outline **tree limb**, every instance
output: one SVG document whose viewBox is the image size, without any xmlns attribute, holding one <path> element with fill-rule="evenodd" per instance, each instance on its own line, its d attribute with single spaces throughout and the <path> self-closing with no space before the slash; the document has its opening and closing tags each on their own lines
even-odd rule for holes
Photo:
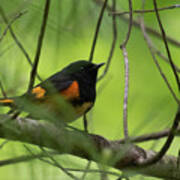
<svg viewBox="0 0 180 180">
<path fill-rule="evenodd" d="M 109 141 L 98 135 L 92 134 L 88 135 L 82 132 L 69 130 L 69 131 L 60 127 L 59 128 L 48 122 L 44 123 L 33 120 L 25 119 L 10 120 L 8 115 L 0 115 L 0 137 L 2 138 L 29 143 L 56 150 L 61 154 L 71 154 L 83 158 L 97 162 L 105 163 L 105 164 L 124 171 L 130 171 L 134 173 L 140 173 L 144 175 L 177 180 L 180 179 L 180 172 L 177 166 L 177 158 L 173 156 L 165 156 L 157 163 L 153 165 L 146 167 L 139 167 L 136 165 L 141 162 L 145 161 L 149 158 L 157 154 L 151 151 L 147 151 L 134 145 L 127 145 Z"/>
</svg>

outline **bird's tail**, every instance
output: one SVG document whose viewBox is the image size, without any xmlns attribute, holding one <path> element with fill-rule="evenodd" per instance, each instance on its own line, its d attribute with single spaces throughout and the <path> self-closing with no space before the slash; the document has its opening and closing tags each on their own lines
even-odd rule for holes
<svg viewBox="0 0 180 180">
<path fill-rule="evenodd" d="M 13 106 L 14 104 L 14 99 L 12 98 L 0 98 L 0 106 Z"/>
</svg>

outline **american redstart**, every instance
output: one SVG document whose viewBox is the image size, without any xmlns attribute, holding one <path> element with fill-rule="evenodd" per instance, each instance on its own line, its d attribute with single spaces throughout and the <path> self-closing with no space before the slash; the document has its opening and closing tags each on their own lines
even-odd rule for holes
<svg viewBox="0 0 180 180">
<path fill-rule="evenodd" d="M 70 119 L 64 119 L 65 122 L 69 122 L 73 121 L 86 113 L 91 109 L 94 104 L 96 97 L 96 89 L 97 75 L 98 69 L 105 63 L 97 64 L 82 60 L 72 63 L 60 71 L 51 76 L 47 79 L 34 87 L 31 91 L 17 97 L 0 99 L 0 105 L 8 106 L 12 107 L 18 107 L 20 101 L 22 102 L 23 100 L 32 102 L 37 105 L 45 104 L 48 109 L 53 110 L 56 114 L 61 114 L 61 109 L 54 100 L 54 97 L 60 97 L 64 99 L 64 101 L 69 103 L 73 108 L 76 115 Z M 69 113 L 68 111 L 64 113 Z"/>
</svg>

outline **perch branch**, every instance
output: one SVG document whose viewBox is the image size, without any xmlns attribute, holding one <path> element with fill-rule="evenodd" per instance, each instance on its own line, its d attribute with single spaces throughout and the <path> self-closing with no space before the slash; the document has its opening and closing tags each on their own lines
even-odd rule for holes
<svg viewBox="0 0 180 180">
<path fill-rule="evenodd" d="M 59 128 L 48 122 L 45 123 L 34 120 L 24 119 L 18 118 L 18 121 L 9 121 L 10 116 L 6 115 L 0 115 L 0 137 L 6 139 L 24 142 L 45 147 L 52 149 L 56 151 L 60 154 L 69 154 L 77 156 L 84 159 L 91 160 L 97 162 L 103 162 L 107 165 L 123 171 L 129 171 L 149 176 L 176 180 L 180 179 L 180 172 L 177 166 L 177 158 L 170 156 L 165 156 L 158 162 L 149 167 L 138 167 L 138 164 L 145 161 L 150 158 L 154 157 L 156 153 L 151 151 L 147 151 L 134 145 L 130 144 L 121 144 L 109 141 L 100 136 L 92 134 L 88 134 L 81 132 Z M 107 151 L 109 152 L 107 157 L 105 155 Z M 106 161 L 102 161 L 105 157 Z"/>
</svg>

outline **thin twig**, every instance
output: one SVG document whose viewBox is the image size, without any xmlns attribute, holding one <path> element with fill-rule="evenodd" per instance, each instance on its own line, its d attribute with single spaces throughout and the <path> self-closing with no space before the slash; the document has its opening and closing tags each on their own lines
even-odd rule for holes
<svg viewBox="0 0 180 180">
<path fill-rule="evenodd" d="M 53 166 L 59 168 L 60 169 L 66 174 L 74 180 L 80 180 L 80 179 L 76 177 L 71 173 L 69 171 L 71 171 L 71 169 L 69 170 L 69 168 L 65 168 L 63 167 L 58 163 L 58 164 L 51 161 L 43 158 L 39 158 L 40 161 L 41 159 L 41 161 Z"/>
<path fill-rule="evenodd" d="M 107 173 L 103 172 L 101 172 L 100 175 L 100 180 L 109 180 L 108 175 Z M 97 164 L 97 165 L 99 169 L 100 170 L 104 170 L 105 172 L 105 169 L 102 164 Z"/>
<path fill-rule="evenodd" d="M 159 152 L 154 156 L 146 161 L 142 163 L 139 164 L 142 166 L 144 166 L 151 165 L 157 162 L 163 158 L 163 157 L 166 153 L 170 147 L 174 139 L 176 130 L 177 130 L 179 124 L 180 116 L 179 106 L 178 105 L 178 110 L 172 126 L 169 133 L 168 137 L 166 141 Z M 163 36 L 163 39 L 165 44 L 167 43 L 165 43 L 166 41 L 166 37 L 164 33 L 164 30 L 161 23 L 160 18 L 158 16 L 156 0 L 153 0 L 154 4 L 154 9 L 155 7 L 156 14 L 158 21 L 160 24 L 161 32 L 163 28 L 163 33 L 162 31 Z M 168 52 L 169 52 L 168 54 L 170 53 L 168 47 L 167 49 L 167 45 L 166 47 Z M 171 58 L 169 55 L 167 56 L 170 57 L 169 61 Z M 174 67 L 175 66 L 171 67 L 174 68 Z M 143 6 L 144 8 L 144 3 Z M 173 62 L 172 63 L 174 66 Z M 176 70 L 175 73 L 176 75 Z"/>
<path fill-rule="evenodd" d="M 160 33 L 154 29 L 149 26 L 145 26 L 145 27 L 147 31 L 147 32 L 156 37 L 159 39 L 162 39 L 162 37 Z M 175 39 L 171 38 L 173 37 L 167 36 L 167 41 L 173 45 L 179 47 L 180 47 L 180 42 Z M 140 27 L 140 22 L 136 20 L 133 20 L 133 26 L 139 29 Z M 120 16 L 121 19 L 126 22 L 129 22 L 129 18 L 127 16 L 123 15 L 124 16 Z M 102 0 L 93 0 L 96 4 L 101 5 L 103 5 L 101 4 L 105 2 Z M 112 12 L 112 7 L 109 5 L 106 6 L 108 11 L 111 12 Z"/>
<path fill-rule="evenodd" d="M 73 179 L 74 178 L 76 180 L 80 180 L 78 179 L 72 174 L 67 171 L 69 170 L 67 170 L 60 165 L 53 157 L 54 156 L 52 156 L 54 152 L 52 153 L 45 150 L 44 148 L 40 147 L 38 148 L 40 148 L 42 152 L 41 153 L 45 156 L 40 157 L 42 156 L 37 157 L 38 159 L 49 164 L 59 168 L 66 174 Z M 33 156 L 34 156 L 34 152 L 26 145 L 24 145 L 25 149 Z M 49 161 L 45 159 L 43 159 L 43 157 L 47 157 L 51 159 L 51 161 Z"/>
<path fill-rule="evenodd" d="M 128 0 L 129 4 L 129 21 L 128 32 L 124 41 L 121 45 L 120 47 L 121 49 L 125 48 L 130 37 L 131 32 L 133 23 L 133 16 L 132 1 L 130 0 Z"/>
<path fill-rule="evenodd" d="M 1 149 L 10 141 L 8 140 L 4 140 L 0 145 L 0 149 Z"/>
<path fill-rule="evenodd" d="M 33 65 L 33 64 L 29 55 L 20 41 L 19 41 L 12 28 L 10 24 L 9 29 L 10 33 L 15 42 L 26 58 L 28 62 L 32 67 Z M 8 25 L 9 23 L 7 18 L 2 7 L 0 5 L 0 13 L 4 22 Z M 42 81 L 41 77 L 37 74 L 38 79 L 41 81 Z"/>
<path fill-rule="evenodd" d="M 94 61 L 93 60 L 94 53 L 97 40 L 100 28 L 104 13 L 108 0 L 105 0 L 102 7 L 98 20 L 96 27 L 96 28 L 93 41 L 90 54 L 89 59 L 90 62 Z"/>
<path fill-rule="evenodd" d="M 81 180 L 85 180 L 87 174 L 89 169 L 90 169 L 91 163 L 91 161 L 88 161 L 88 162 L 85 169 L 84 168 L 84 173 L 82 175 Z"/>
<path fill-rule="evenodd" d="M 170 127 L 169 129 L 166 129 L 158 132 L 147 134 L 142 135 L 133 137 L 129 137 L 129 141 L 133 143 L 138 143 L 145 142 L 153 140 L 156 140 L 164 138 L 168 136 L 170 131 Z M 114 142 L 118 143 L 122 144 L 120 143 L 125 143 L 125 139 L 119 139 L 121 140 L 113 141 Z M 179 133 L 180 131 L 180 127 L 176 130 L 175 134 Z"/>
<path fill-rule="evenodd" d="M 175 5 L 159 8 L 158 7 L 158 11 L 171 10 L 176 8 L 180 8 L 180 4 L 175 4 Z M 133 13 L 151 13 L 156 11 L 153 9 L 149 9 L 151 10 L 133 10 Z M 116 15 L 121 16 L 122 15 L 129 14 L 129 11 L 120 12 L 112 11 L 112 12 L 108 14 L 113 15 L 115 15 L 118 16 Z"/>
<path fill-rule="evenodd" d="M 167 139 L 160 151 L 154 156 L 152 158 L 148 159 L 142 163 L 138 164 L 141 166 L 146 166 L 151 165 L 157 162 L 162 159 L 164 155 L 165 155 L 172 143 L 174 139 L 176 130 L 177 130 L 180 118 L 180 112 L 178 108 L 178 111 L 174 120 L 173 124 L 171 128 Z"/>
<path fill-rule="evenodd" d="M 125 47 L 122 48 L 124 58 L 125 74 L 125 83 L 124 96 L 123 111 L 123 119 L 124 135 L 126 140 L 128 140 L 128 135 L 129 137 L 128 132 L 128 98 L 129 82 L 129 68 L 128 55 Z"/>
<path fill-rule="evenodd" d="M 119 176 L 118 177 L 122 175 L 119 173 L 114 172 L 105 170 L 95 169 L 87 169 L 89 170 L 81 169 L 67 168 L 65 168 L 69 171 L 81 172 L 94 173 L 104 173 L 115 176 Z"/>
<path fill-rule="evenodd" d="M 7 99 L 7 95 L 5 91 L 1 81 L 0 82 L 0 86 L 1 92 L 5 99 L 6 97 Z"/>
<path fill-rule="evenodd" d="M 0 38 L 0 42 L 1 42 L 7 33 L 12 24 L 23 15 L 26 13 L 27 13 L 27 11 L 23 11 L 23 12 L 18 13 L 7 25 L 1 37 Z"/>
<path fill-rule="evenodd" d="M 107 73 L 109 69 L 110 65 L 114 52 L 117 39 L 117 29 L 116 16 L 113 15 L 112 18 L 112 23 L 113 35 L 113 39 L 112 44 L 109 55 L 106 65 L 106 66 L 103 73 L 98 79 L 98 81 L 102 79 Z M 113 1 L 112 9 L 115 11 L 116 9 L 116 1 L 114 0 Z"/>
<path fill-rule="evenodd" d="M 161 51 L 156 48 L 152 42 L 151 41 L 151 45 L 154 50 L 154 53 L 158 55 L 163 61 L 164 59 L 164 62 L 168 63 L 169 65 L 170 63 L 167 57 L 163 54 L 162 53 Z M 180 73 L 180 68 L 179 67 L 175 65 L 175 68 L 178 73 Z"/>
<path fill-rule="evenodd" d="M 44 11 L 43 19 L 40 32 L 39 36 L 38 41 L 36 52 L 32 69 L 30 76 L 30 79 L 28 88 L 28 92 L 32 90 L 35 81 L 35 77 L 37 73 L 37 70 L 40 57 L 43 41 L 46 28 L 46 26 L 48 18 L 49 11 L 50 5 L 51 0 L 46 0 Z"/>
<path fill-rule="evenodd" d="M 157 5 L 156 0 L 153 0 L 155 10 L 157 19 L 158 21 L 162 36 L 166 50 L 170 64 L 176 80 L 179 91 L 180 91 L 180 83 L 178 75 L 176 71 L 175 66 L 172 59 L 171 54 L 169 49 L 167 40 L 165 31 L 164 30 L 160 17 L 158 10 L 158 9 Z"/>
<path fill-rule="evenodd" d="M 40 149 L 41 149 L 43 153 L 44 151 L 45 155 L 46 153 L 47 155 L 51 160 L 55 166 L 62 170 L 64 173 L 70 177 L 75 180 L 81 180 L 75 176 L 71 173 L 65 168 L 58 163 L 53 157 L 53 156 L 48 153 L 45 149 L 41 147 Z"/>
<path fill-rule="evenodd" d="M 151 39 L 149 37 L 146 31 L 144 24 L 143 16 L 141 16 L 140 20 L 140 24 L 141 28 L 145 41 L 146 41 L 152 56 L 154 62 L 161 76 L 165 82 L 168 88 L 174 99 L 178 105 L 179 106 L 180 106 L 180 102 L 174 91 L 165 75 L 160 66 L 157 60 L 155 55 L 156 51 L 154 51 L 154 50 Z"/>
<path fill-rule="evenodd" d="M 110 175 L 117 176 L 118 177 L 122 175 L 119 173 L 114 172 L 105 170 L 95 169 L 87 169 L 89 170 L 84 169 L 70 168 L 64 168 L 68 171 L 79 172 L 94 173 L 105 173 Z M 43 162 L 47 163 L 56 167 L 57 167 L 54 163 L 48 160 L 43 158 L 39 158 L 39 160 L 41 160 Z"/>
<path fill-rule="evenodd" d="M 27 162 L 28 160 L 28 162 L 32 160 L 37 159 L 44 157 L 46 157 L 48 156 L 44 153 L 37 153 L 39 154 L 28 155 L 24 155 L 17 157 L 4 160 L 0 160 L 0 167 L 3 166 L 10 165 L 23 162 Z M 51 155 L 56 155 L 59 153 L 51 152 L 53 153 L 49 152 Z"/>
<path fill-rule="evenodd" d="M 129 82 L 129 65 L 128 56 L 126 48 L 126 46 L 130 37 L 132 27 L 133 17 L 132 10 L 133 12 L 132 6 L 132 2 L 133 1 L 129 0 L 129 22 L 128 31 L 126 37 L 124 41 L 120 46 L 120 47 L 122 50 L 124 59 L 125 73 L 125 84 L 124 95 L 123 112 L 123 119 L 124 135 L 126 140 L 128 140 L 128 135 L 129 137 L 128 132 L 128 98 Z"/>
</svg>

